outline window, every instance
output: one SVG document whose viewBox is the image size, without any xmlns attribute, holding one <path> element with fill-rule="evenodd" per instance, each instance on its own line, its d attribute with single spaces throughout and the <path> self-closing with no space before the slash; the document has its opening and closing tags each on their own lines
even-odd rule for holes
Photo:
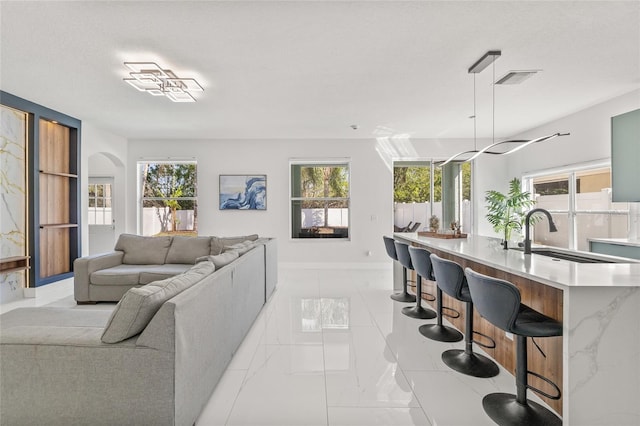
<svg viewBox="0 0 640 426">
<path fill-rule="evenodd" d="M 534 242 L 541 244 L 585 251 L 589 251 L 589 238 L 619 238 L 626 237 L 628 233 L 628 225 L 629 207 L 628 203 L 613 203 L 611 196 L 611 167 L 605 163 L 578 165 L 547 173 L 534 174 L 524 177 L 524 182 L 536 198 L 536 206 L 550 211 L 558 229 L 558 233 L 550 233 L 546 224 L 534 227 L 536 232 L 532 232 Z"/>
<path fill-rule="evenodd" d="M 178 161 L 158 162 L 140 161 L 138 165 L 138 175 L 140 200 L 138 213 L 139 221 L 138 232 L 142 235 L 197 235 L 197 166 L 195 161 Z"/>
<path fill-rule="evenodd" d="M 350 193 L 349 172 L 350 166 L 348 161 L 292 161 L 290 165 L 291 175 L 291 237 L 295 239 L 302 238 L 330 238 L 349 239 L 349 223 Z"/>
<path fill-rule="evenodd" d="M 443 169 L 433 162 L 429 161 L 395 161 L 394 166 L 394 224 L 399 231 L 410 224 L 414 227 L 418 225 L 416 231 L 429 230 L 429 219 L 433 214 L 440 219 L 440 230 L 448 230 L 451 221 L 455 220 L 460 223 L 462 232 L 467 233 L 471 231 L 471 163 L 451 163 L 445 167 L 445 185 L 443 185 Z M 445 201 L 445 212 L 443 212 L 443 197 Z"/>
<path fill-rule="evenodd" d="M 88 185 L 88 225 L 107 225 L 111 226 L 113 222 L 112 213 L 112 187 L 111 183 L 93 183 Z"/>
</svg>

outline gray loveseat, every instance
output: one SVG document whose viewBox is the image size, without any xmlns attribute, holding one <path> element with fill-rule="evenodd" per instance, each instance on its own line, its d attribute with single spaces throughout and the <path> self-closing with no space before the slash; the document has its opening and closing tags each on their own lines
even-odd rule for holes
<svg viewBox="0 0 640 426">
<path fill-rule="evenodd" d="M 276 269 L 275 239 L 254 246 L 225 266 L 217 269 L 210 259 L 204 259 L 181 274 L 140 287 L 132 287 L 112 311 L 85 306 L 70 308 L 41 307 L 16 309 L 0 316 L 0 425 L 193 425 L 235 352 L 263 306 L 269 287 L 274 287 L 277 276 L 266 271 Z"/>
<path fill-rule="evenodd" d="M 121 234 L 113 252 L 79 258 L 74 261 L 74 297 L 79 304 L 109 301 L 118 302 L 129 288 L 145 285 L 151 282 L 168 278 L 186 271 L 194 265 L 199 258 L 211 255 L 214 263 L 219 267 L 231 260 L 229 255 L 223 255 L 228 251 L 234 249 L 241 252 L 253 243 L 265 243 L 269 239 L 259 238 L 257 234 L 234 237 L 189 237 L 179 236 L 147 237 L 129 234 Z M 265 256 L 275 257 L 274 246 L 268 245 Z M 269 267 L 266 274 L 271 276 L 269 284 L 273 283 L 274 270 Z M 273 289 L 268 288 L 267 297 Z M 270 265 L 275 265 L 275 262 L 266 262 Z"/>
</svg>

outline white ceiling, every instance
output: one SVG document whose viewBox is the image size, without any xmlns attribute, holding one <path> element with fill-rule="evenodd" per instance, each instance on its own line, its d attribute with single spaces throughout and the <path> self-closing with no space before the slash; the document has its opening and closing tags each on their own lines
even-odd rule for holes
<svg viewBox="0 0 640 426">
<path fill-rule="evenodd" d="M 640 1 L 333 1 L 248 2 L 236 1 L 134 1 L 12 2 L 1 0 L 0 88 L 5 91 L 78 118 L 127 138 L 361 138 L 403 134 L 415 138 L 473 138 L 473 78 L 466 69 L 488 50 L 502 49 L 502 57 L 495 62 L 496 78 L 511 70 L 543 69 L 540 73 L 518 86 L 497 86 L 495 94 L 495 136 L 507 137 L 640 87 Z M 181 104 L 135 91 L 121 80 L 127 75 L 123 61 L 154 61 L 183 77 L 194 77 L 206 88 L 196 103 Z M 478 137 L 492 136 L 491 93 L 492 67 L 477 76 L 477 115 Z"/>
</svg>

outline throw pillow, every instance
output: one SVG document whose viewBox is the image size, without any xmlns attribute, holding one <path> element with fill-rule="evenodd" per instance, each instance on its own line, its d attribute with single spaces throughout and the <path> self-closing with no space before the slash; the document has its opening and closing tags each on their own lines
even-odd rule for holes
<svg viewBox="0 0 640 426">
<path fill-rule="evenodd" d="M 165 262 L 171 264 L 194 264 L 196 258 L 210 254 L 210 247 L 211 237 L 195 237 L 175 236 L 172 241 Z"/>
<path fill-rule="evenodd" d="M 129 289 L 118 303 L 109 320 L 101 338 L 104 343 L 116 343 L 122 341 L 138 334 L 142 331 L 160 308 L 166 301 L 195 284 L 208 275 L 214 272 L 215 268 L 211 262 L 201 262 L 182 274 L 164 280 L 153 282 L 142 287 L 133 288 Z"/>
<path fill-rule="evenodd" d="M 256 245 L 254 242 L 250 241 L 247 241 L 235 244 L 234 244 L 225 248 L 224 252 L 233 251 L 237 251 L 240 256 L 244 254 L 255 247 Z"/>
<path fill-rule="evenodd" d="M 227 265 L 237 259 L 239 255 L 238 251 L 232 250 L 223 253 L 219 255 L 214 255 L 204 256 L 197 259 L 195 262 L 210 261 L 214 264 L 216 269 L 219 269 Z"/>
<path fill-rule="evenodd" d="M 211 255 L 218 255 L 222 253 L 226 247 L 242 242 L 249 240 L 250 241 L 254 241 L 258 239 L 258 234 L 252 234 L 252 235 L 232 237 L 212 237 L 211 242 Z"/>
<path fill-rule="evenodd" d="M 172 237 L 147 237 L 130 234 L 120 234 L 114 250 L 124 251 L 122 264 L 164 264 L 171 242 Z"/>
</svg>

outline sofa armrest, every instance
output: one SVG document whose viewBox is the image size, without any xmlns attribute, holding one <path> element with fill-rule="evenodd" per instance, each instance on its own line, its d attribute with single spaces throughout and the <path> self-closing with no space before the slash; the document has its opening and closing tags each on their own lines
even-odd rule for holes
<svg viewBox="0 0 640 426">
<path fill-rule="evenodd" d="M 124 251 L 114 251 L 112 252 L 74 259 L 74 297 L 77 302 L 86 302 L 91 301 L 89 297 L 89 293 L 90 275 L 94 272 L 98 270 L 110 268 L 122 264 L 122 260 L 124 255 Z"/>
<path fill-rule="evenodd" d="M 97 347 L 101 346 L 107 347 L 112 345 L 106 344 L 101 341 L 101 336 L 104 330 L 104 327 L 76 327 L 54 326 L 15 326 L 4 330 L 0 336 L 0 345 L 9 345 L 56 346 Z M 120 346 L 128 346 L 135 347 L 135 342 L 123 341 Z"/>
<path fill-rule="evenodd" d="M 174 425 L 173 378 L 173 354 L 135 346 L 135 338 L 115 344 L 105 344 L 100 341 L 101 327 L 26 327 L 18 326 L 2 332 L 0 367 L 0 399 L 2 403 L 1 425 L 43 425 L 54 426 L 85 425 L 123 425 L 127 424 L 150 425 Z"/>
</svg>

